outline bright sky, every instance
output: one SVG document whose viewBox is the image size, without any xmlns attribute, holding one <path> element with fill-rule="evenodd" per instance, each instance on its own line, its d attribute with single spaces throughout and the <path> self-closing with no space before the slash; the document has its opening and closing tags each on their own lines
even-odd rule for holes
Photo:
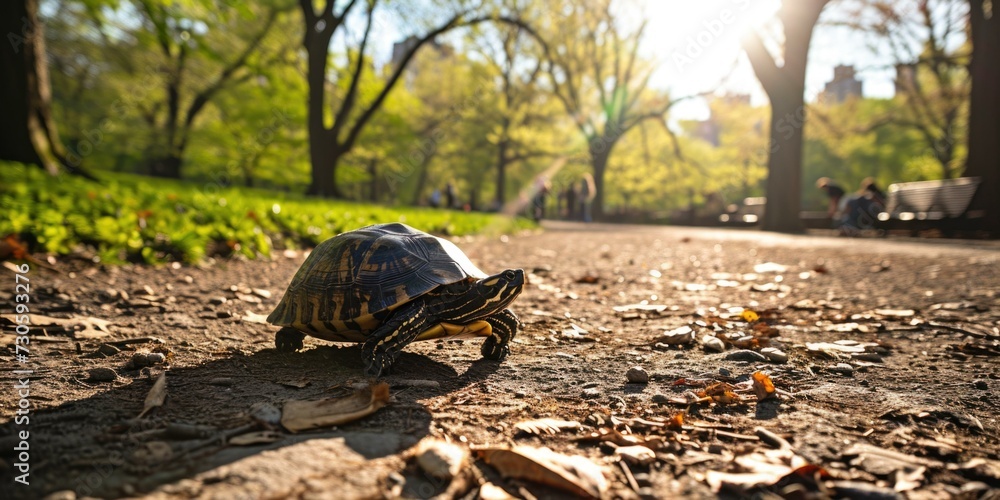
<svg viewBox="0 0 1000 500">
<path fill-rule="evenodd" d="M 649 56 L 661 63 L 651 83 L 655 87 L 669 89 L 674 97 L 696 94 L 714 88 L 725 79 L 722 89 L 736 93 L 750 93 L 754 105 L 765 105 L 767 100 L 739 43 L 741 36 L 767 24 L 773 17 L 780 4 L 779 0 L 642 0 L 648 21 L 646 47 Z M 864 36 L 847 29 L 821 25 L 815 30 L 810 49 L 806 94 L 807 100 L 811 100 L 833 76 L 833 67 L 839 64 L 854 65 L 863 84 L 864 95 L 870 97 L 892 97 L 894 72 L 891 60 L 879 57 L 866 46 Z M 677 105 L 672 112 L 672 119 L 706 118 L 709 110 L 703 100 L 692 100 Z M 835 2 L 828 6 L 821 20 L 828 17 L 837 6 Z"/>
</svg>

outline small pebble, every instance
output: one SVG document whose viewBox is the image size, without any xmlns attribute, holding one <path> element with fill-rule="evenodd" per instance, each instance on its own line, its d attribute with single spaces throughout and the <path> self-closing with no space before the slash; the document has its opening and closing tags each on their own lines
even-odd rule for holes
<svg viewBox="0 0 1000 500">
<path fill-rule="evenodd" d="M 216 311 L 216 316 L 221 319 L 233 318 L 233 313 L 230 311 Z"/>
<path fill-rule="evenodd" d="M 989 388 L 988 382 L 985 380 L 979 379 L 981 380 L 974 380 L 973 383 L 975 388 L 979 390 L 988 390 Z"/>
<path fill-rule="evenodd" d="M 102 367 L 100 368 L 96 368 L 89 370 L 89 376 L 88 380 L 92 382 L 107 382 L 116 380 L 118 376 L 116 372 L 110 368 Z"/>
<path fill-rule="evenodd" d="M 762 349 L 761 349 L 760 353 L 766 357 L 770 361 L 776 363 L 785 363 L 788 359 L 788 355 L 779 349 L 772 347 L 767 347 Z"/>
<path fill-rule="evenodd" d="M 113 345 L 109 344 L 102 344 L 97 351 L 101 354 L 105 356 L 112 356 L 119 353 L 120 349 Z"/>
<path fill-rule="evenodd" d="M 670 401 L 670 397 L 664 394 L 659 394 L 659 393 L 652 396 L 651 401 L 658 404 L 668 404 Z"/>
<path fill-rule="evenodd" d="M 623 460 L 632 465 L 646 466 L 656 461 L 656 455 L 651 449 L 640 445 L 635 445 L 631 446 L 621 446 L 615 449 L 615 455 L 619 457 Z"/>
<path fill-rule="evenodd" d="M 252 290 L 253 294 L 266 299 L 267 298 L 271 298 L 272 295 L 270 291 L 266 289 L 254 288 Z"/>
<path fill-rule="evenodd" d="M 227 298 L 223 297 L 213 297 L 209 299 L 209 303 L 213 305 L 219 305 L 224 304 L 227 302 Z"/>
<path fill-rule="evenodd" d="M 845 363 L 839 363 L 834 366 L 829 368 L 829 371 L 836 373 L 839 373 L 843 375 L 853 375 L 854 369 L 852 365 Z"/>
<path fill-rule="evenodd" d="M 643 384 L 647 384 L 649 381 L 649 374 L 641 367 L 637 366 L 631 368 L 627 371 L 626 376 L 628 383 Z"/>
<path fill-rule="evenodd" d="M 273 404 L 262 402 L 257 402 L 250 407 L 249 414 L 251 418 L 259 422 L 274 425 L 280 422 L 282 414 L 282 411 Z"/>
<path fill-rule="evenodd" d="M 726 355 L 725 360 L 748 362 L 763 362 L 769 359 L 762 354 L 751 350 L 737 350 Z"/>
<path fill-rule="evenodd" d="M 131 368 L 137 369 L 158 364 L 165 361 L 165 355 L 161 353 L 155 353 L 137 352 L 132 355 L 131 362 Z"/>
<path fill-rule="evenodd" d="M 600 384 L 599 383 L 595 381 L 590 381 L 592 382 L 586 382 L 580 387 L 585 388 L 591 388 L 596 387 Z"/>
<path fill-rule="evenodd" d="M 582 397 L 585 399 L 594 399 L 599 398 L 601 393 L 598 389 L 594 388 L 586 388 L 582 393 Z"/>
<path fill-rule="evenodd" d="M 422 443 L 418 450 L 416 460 L 418 465 L 430 476 L 444 480 L 449 480 L 461 471 L 468 457 L 466 449 L 444 441 L 433 439 Z"/>
<path fill-rule="evenodd" d="M 725 345 L 723 341 L 717 337 L 711 336 L 706 335 L 701 341 L 703 347 L 706 351 L 713 352 L 721 352 L 725 351 Z"/>
</svg>

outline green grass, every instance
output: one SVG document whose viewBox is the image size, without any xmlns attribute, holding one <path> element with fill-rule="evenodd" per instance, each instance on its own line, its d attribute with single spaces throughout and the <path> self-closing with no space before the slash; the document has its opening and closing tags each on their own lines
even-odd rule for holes
<svg viewBox="0 0 1000 500">
<path fill-rule="evenodd" d="M 497 215 L 410 207 L 395 207 L 327 200 L 261 190 L 103 173 L 101 184 L 70 176 L 50 177 L 36 168 L 19 164 L 0 162 L 0 236 L 16 234 L 31 250 L 63 255 L 78 252 L 94 253 L 104 263 L 138 262 L 155 263 L 178 260 L 195 263 L 208 256 L 241 254 L 249 258 L 269 257 L 274 249 L 295 248 L 314 245 L 341 232 L 371 224 L 400 221 L 429 232 L 448 235 L 509 232 L 532 227 L 532 222 Z"/>
</svg>

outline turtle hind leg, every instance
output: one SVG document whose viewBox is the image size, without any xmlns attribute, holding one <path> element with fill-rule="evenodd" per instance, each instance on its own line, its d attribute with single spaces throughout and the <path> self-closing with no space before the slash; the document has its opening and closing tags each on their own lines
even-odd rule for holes
<svg viewBox="0 0 1000 500">
<path fill-rule="evenodd" d="M 283 327 L 275 333 L 275 345 L 278 351 L 283 352 L 294 352 L 303 348 L 303 340 L 305 336 L 301 331 L 291 327 Z"/>
<path fill-rule="evenodd" d="M 378 377 L 389 373 L 395 360 L 402 349 L 412 341 L 434 321 L 427 315 L 425 306 L 420 302 L 414 302 L 397 309 L 383 324 L 373 331 L 371 335 L 363 344 L 362 351 L 366 367 L 366 374 L 373 377 Z"/>
<path fill-rule="evenodd" d="M 514 337 L 520 324 L 520 322 L 516 315 L 509 308 L 483 319 L 491 325 L 492 330 L 491 334 L 484 342 L 482 346 L 482 354 L 484 358 L 500 361 L 504 359 L 509 353 L 509 349 L 508 344 Z"/>
</svg>

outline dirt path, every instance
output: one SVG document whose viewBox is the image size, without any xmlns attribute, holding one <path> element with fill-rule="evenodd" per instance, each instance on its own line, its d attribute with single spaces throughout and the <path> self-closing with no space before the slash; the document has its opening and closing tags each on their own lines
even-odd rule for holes
<svg viewBox="0 0 1000 500">
<path fill-rule="evenodd" d="M 29 357 L 25 364 L 15 362 L 13 319 L 0 319 L 4 335 L 0 453 L 4 498 L 32 498 L 59 491 L 59 498 L 128 496 L 234 498 L 304 496 L 324 498 L 462 496 L 474 499 L 480 483 L 491 482 L 520 497 L 557 497 L 560 491 L 523 480 L 501 478 L 496 469 L 477 459 L 452 483 L 431 478 L 413 465 L 414 444 L 431 436 L 467 446 L 527 445 L 585 457 L 604 471 L 608 497 L 690 497 L 721 496 L 773 493 L 799 498 L 896 494 L 917 498 L 982 498 L 1000 494 L 1000 361 L 1000 247 L 994 242 L 945 242 L 797 237 L 743 231 L 558 224 L 541 233 L 507 238 L 458 240 L 471 258 L 488 272 L 518 266 L 530 272 L 530 285 L 514 305 L 524 324 L 506 362 L 480 360 L 478 342 L 448 341 L 411 345 L 389 378 L 392 401 L 369 418 L 328 431 L 271 434 L 272 443 L 225 447 L 225 438 L 261 429 L 258 418 L 289 400 L 331 397 L 363 381 L 359 348 L 307 339 L 305 352 L 284 355 L 272 349 L 274 328 L 254 321 L 273 308 L 303 256 L 294 252 L 270 262 L 225 262 L 206 268 L 93 268 L 78 262 L 61 263 L 72 275 L 30 271 L 33 313 L 59 317 L 91 317 L 110 321 L 87 332 L 71 332 L 52 324 L 34 330 Z M 537 437 L 515 428 L 519 422 L 545 417 L 581 422 L 582 428 Z M 620 464 L 616 446 L 641 442 L 656 453 L 650 465 Z M 17 369 L 30 369 L 30 423 L 18 425 Z M 30 431 L 30 488 L 16 483 L 20 431 Z M 717 381 L 731 384 L 741 402 L 690 401 Z M 138 419 L 157 376 L 166 372 L 166 402 Z M 756 371 L 768 374 L 780 394 L 760 401 L 748 389 Z M 5 269 L 0 304 L 14 304 L 14 273 Z M 581 442 L 581 436 L 612 429 L 619 443 Z M 791 448 L 775 450 L 758 426 L 786 439 Z M 784 364 L 761 356 L 761 347 L 776 347 L 789 358 Z M 649 382 L 627 383 L 626 372 L 640 366 Z M 722 340 L 722 353 L 701 346 L 706 334 Z M 688 344 L 668 345 L 683 336 L 689 326 L 696 340 Z M 740 315 L 746 308 L 762 318 L 751 325 Z M 817 485 L 815 469 L 789 470 L 805 463 L 823 468 Z M 671 418 L 686 410 L 682 428 L 671 427 Z"/>
</svg>

